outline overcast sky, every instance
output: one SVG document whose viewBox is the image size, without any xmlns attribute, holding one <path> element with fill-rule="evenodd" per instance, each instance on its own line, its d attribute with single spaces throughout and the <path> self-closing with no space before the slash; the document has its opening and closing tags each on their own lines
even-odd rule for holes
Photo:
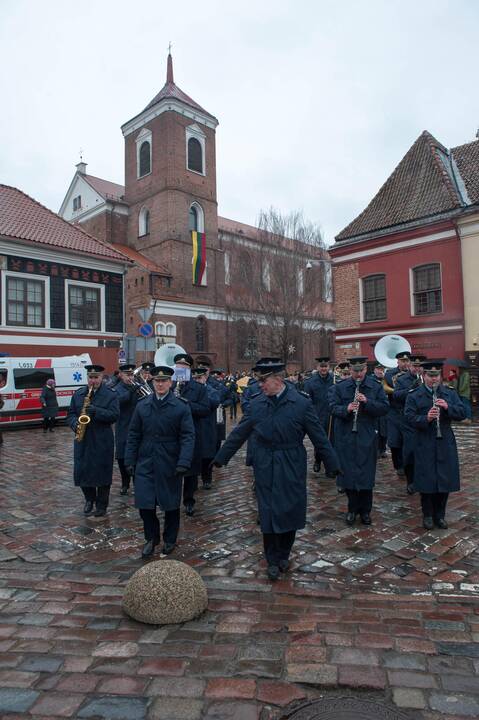
<svg viewBox="0 0 479 720">
<path fill-rule="evenodd" d="M 0 0 L 0 134 L 0 182 L 16 186 L 57 212 L 79 161 L 80 146 L 90 174 L 123 183 L 124 175 L 122 124 L 143 109 L 165 83 L 167 47 L 171 39 L 176 84 L 217 118 L 217 183 L 220 215 L 254 224 L 260 209 L 273 206 L 283 211 L 302 209 L 307 218 L 321 224 L 327 243 L 363 209 L 424 128 L 449 147 L 473 141 L 479 124 L 478 53 L 479 2 L 475 0 L 271 0 L 216 1 L 108 0 Z"/>
</svg>

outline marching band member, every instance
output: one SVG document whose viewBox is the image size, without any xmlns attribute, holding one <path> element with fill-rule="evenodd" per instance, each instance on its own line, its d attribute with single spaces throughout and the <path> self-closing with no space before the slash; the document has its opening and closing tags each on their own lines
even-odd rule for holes
<svg viewBox="0 0 479 720">
<path fill-rule="evenodd" d="M 399 402 L 393 398 L 394 387 L 395 383 L 402 374 L 408 370 L 410 359 L 410 351 L 402 351 L 396 354 L 397 367 L 388 369 L 385 374 L 385 389 L 389 396 L 389 402 L 390 406 L 388 414 L 388 445 L 391 450 L 391 455 L 393 466 L 398 476 L 403 477 L 405 473 L 402 455 L 402 436 L 400 431 L 401 417 L 403 408 Z"/>
<path fill-rule="evenodd" d="M 137 390 L 132 381 L 135 368 L 134 364 L 123 364 L 119 366 L 118 381 L 113 390 L 118 395 L 120 410 L 120 416 L 115 425 L 115 449 L 117 461 L 120 471 L 122 483 L 120 494 L 127 496 L 131 478 L 128 472 L 124 459 L 129 425 L 138 401 L 138 395 Z"/>
<path fill-rule="evenodd" d="M 410 363 L 407 371 L 397 375 L 398 378 L 392 396 L 396 408 L 400 409 L 399 422 L 397 428 L 401 437 L 402 455 L 402 461 L 406 479 L 406 492 L 411 495 L 414 494 L 414 433 L 404 414 L 404 408 L 409 391 L 419 386 L 422 381 L 422 363 L 426 358 L 423 356 L 415 355 L 410 357 Z"/>
<path fill-rule="evenodd" d="M 441 384 L 441 373 L 443 365 L 442 361 L 429 361 L 424 363 L 424 384 L 409 392 L 405 405 L 405 417 L 415 431 L 414 454 L 414 489 L 421 493 L 421 501 L 424 529 L 431 530 L 435 524 L 438 528 L 447 529 L 448 525 L 445 519 L 446 507 L 449 493 L 459 491 L 460 486 L 459 464 L 455 438 L 450 421 L 462 421 L 467 413 L 456 391 Z"/>
<path fill-rule="evenodd" d="M 229 390 L 223 381 L 224 375 L 224 370 L 219 367 L 208 372 L 208 377 L 207 384 L 213 386 L 218 393 L 220 398 L 220 405 L 222 409 L 221 416 L 221 422 L 217 420 L 217 445 L 215 451 L 219 450 L 221 443 L 226 439 L 226 415 L 225 408 L 230 406 L 233 401 Z"/>
<path fill-rule="evenodd" d="M 165 513 L 162 554 L 167 555 L 174 551 L 180 523 L 180 510 L 182 490 L 182 477 L 190 469 L 195 443 L 195 432 L 189 402 L 171 393 L 173 369 L 167 366 L 158 366 L 151 369 L 154 392 L 137 404 L 129 429 L 125 453 L 125 463 L 134 477 L 135 504 L 143 521 L 145 542 L 141 557 L 150 557 L 160 540 L 160 525 L 156 510 L 157 505 Z"/>
<path fill-rule="evenodd" d="M 155 366 L 153 362 L 146 361 L 142 363 L 141 367 L 142 369 L 140 374 L 145 383 L 153 390 L 153 385 L 151 372 Z"/>
<path fill-rule="evenodd" d="M 333 376 L 330 370 L 330 357 L 319 357 L 315 359 L 317 363 L 317 372 L 304 383 L 304 390 L 311 398 L 321 424 L 327 435 L 330 436 L 330 412 L 328 398 L 328 393 L 333 384 Z M 321 471 L 321 458 L 315 451 L 315 459 L 313 471 L 317 473 Z"/>
<path fill-rule="evenodd" d="M 211 489 L 212 473 L 211 464 L 217 450 L 217 409 L 220 405 L 220 396 L 218 391 L 213 384 L 208 383 L 208 368 L 204 367 L 192 368 L 192 376 L 194 380 L 204 386 L 207 392 L 209 408 L 209 412 L 207 416 L 200 418 L 199 423 L 201 451 L 202 456 L 201 465 L 201 475 L 203 483 L 204 489 Z"/>
<path fill-rule="evenodd" d="M 307 457 L 303 442 L 304 435 L 308 434 L 315 448 L 319 450 L 328 470 L 332 473 L 338 473 L 338 461 L 322 427 L 309 397 L 284 382 L 284 363 L 268 361 L 256 363 L 262 392 L 251 400 L 248 411 L 230 434 L 214 459 L 214 465 L 220 467 L 227 464 L 250 435 L 254 437 L 252 460 L 255 477 L 255 491 L 257 499 L 266 560 L 268 565 L 268 578 L 274 581 L 288 568 L 290 554 L 297 530 L 305 527 L 306 513 L 306 485 Z"/>
<path fill-rule="evenodd" d="M 331 413 L 335 418 L 335 449 L 338 454 L 341 470 L 337 480 L 338 487 L 346 492 L 348 499 L 348 511 L 345 519 L 347 525 L 353 525 L 358 514 L 363 524 L 370 525 L 377 456 L 377 447 L 376 430 L 377 419 L 388 412 L 388 402 L 383 389 L 377 382 L 366 376 L 367 368 L 367 357 L 356 357 L 349 360 L 351 368 L 351 378 L 335 384 L 330 392 Z"/>
<path fill-rule="evenodd" d="M 104 367 L 100 365 L 85 365 L 88 385 L 80 388 L 73 394 L 67 416 L 67 422 L 75 433 L 74 448 L 74 484 L 82 489 L 85 498 L 84 515 L 91 515 L 95 504 L 95 517 L 106 516 L 112 479 L 114 452 L 114 438 L 111 425 L 118 420 L 120 413 L 118 396 L 102 382 Z M 84 436 L 80 439 L 79 417 L 87 415 L 90 419 L 84 427 Z"/>
<path fill-rule="evenodd" d="M 378 418 L 377 430 L 378 434 L 377 436 L 378 444 L 378 458 L 385 458 L 387 449 L 387 415 Z M 373 368 L 372 378 L 378 382 L 382 387 L 384 378 L 385 367 L 377 361 Z"/>
</svg>

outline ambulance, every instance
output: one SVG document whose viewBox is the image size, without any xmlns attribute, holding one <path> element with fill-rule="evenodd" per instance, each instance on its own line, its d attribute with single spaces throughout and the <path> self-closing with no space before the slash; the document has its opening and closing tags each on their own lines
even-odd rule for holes
<svg viewBox="0 0 479 720">
<path fill-rule="evenodd" d="M 53 379 L 56 384 L 56 391 L 59 407 L 57 418 L 65 418 L 72 394 L 80 387 L 87 384 L 87 377 L 85 365 L 91 364 L 90 354 L 86 353 L 77 356 L 25 358 L 18 357 L 0 356 L 0 394 L 4 402 L 3 408 L 0 409 L 0 424 L 1 428 L 21 426 L 42 420 L 40 397 L 42 389 L 48 379 Z"/>
</svg>

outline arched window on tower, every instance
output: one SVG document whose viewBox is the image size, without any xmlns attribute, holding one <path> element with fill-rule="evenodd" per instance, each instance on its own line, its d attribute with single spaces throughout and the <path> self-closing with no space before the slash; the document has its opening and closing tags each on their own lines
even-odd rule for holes
<svg viewBox="0 0 479 720">
<path fill-rule="evenodd" d="M 189 227 L 190 231 L 198 231 L 198 212 L 195 205 L 194 204 L 190 206 L 189 213 Z"/>
<path fill-rule="evenodd" d="M 151 147 L 149 141 L 145 141 L 140 145 L 139 158 L 139 176 L 143 176 L 149 174 L 151 171 Z"/>
<path fill-rule="evenodd" d="M 188 169 L 196 172 L 203 173 L 203 156 L 202 147 L 198 139 L 191 136 L 188 140 Z"/>
<path fill-rule="evenodd" d="M 206 237 L 204 231 L 204 215 L 202 207 L 197 202 L 193 202 L 189 209 L 189 226 L 192 242 L 192 284 L 199 286 L 207 286 Z"/>
<path fill-rule="evenodd" d="M 139 237 L 141 237 L 150 234 L 150 211 L 146 208 L 142 208 L 139 214 L 139 229 L 138 233 Z"/>
<path fill-rule="evenodd" d="M 207 352 L 207 319 L 203 316 L 197 316 L 195 326 L 196 350 L 198 352 Z"/>
</svg>

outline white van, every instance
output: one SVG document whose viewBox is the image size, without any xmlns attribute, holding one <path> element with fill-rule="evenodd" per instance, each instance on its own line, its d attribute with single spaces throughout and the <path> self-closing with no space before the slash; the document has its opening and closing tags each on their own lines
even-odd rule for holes
<svg viewBox="0 0 479 720">
<path fill-rule="evenodd" d="M 89 353 L 76 356 L 27 358 L 0 356 L 0 394 L 5 403 L 0 411 L 0 427 L 17 426 L 42 420 L 40 397 L 42 389 L 48 379 L 54 379 L 56 384 L 56 390 L 59 407 L 58 418 L 65 418 L 72 394 L 80 387 L 87 384 L 87 376 L 84 365 L 92 364 Z"/>
</svg>

